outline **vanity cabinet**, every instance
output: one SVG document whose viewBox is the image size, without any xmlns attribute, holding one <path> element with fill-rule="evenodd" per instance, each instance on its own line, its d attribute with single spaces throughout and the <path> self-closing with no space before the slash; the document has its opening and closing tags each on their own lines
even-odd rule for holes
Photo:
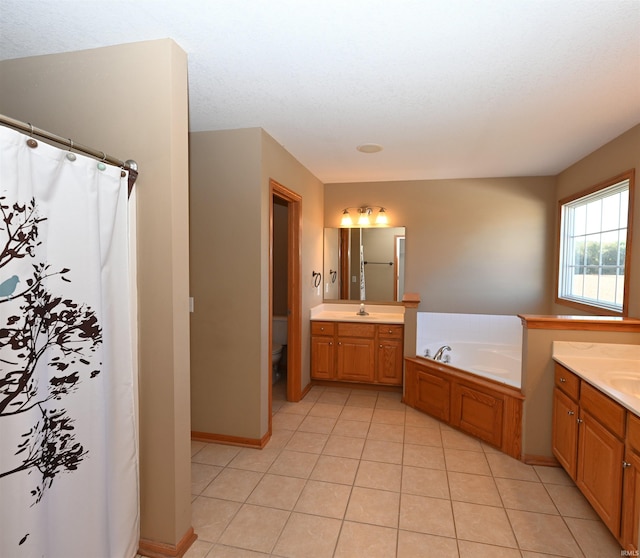
<svg viewBox="0 0 640 558">
<path fill-rule="evenodd" d="M 627 430 L 624 468 L 623 502 L 622 513 L 622 532 L 621 543 L 626 550 L 636 552 L 640 549 L 639 541 L 640 509 L 640 418 L 631 413 L 627 413 Z"/>
<path fill-rule="evenodd" d="M 404 325 L 317 321 L 311 321 L 311 378 L 317 380 L 328 380 L 402 386 L 403 341 Z"/>
<path fill-rule="evenodd" d="M 619 404 L 591 385 L 560 365 L 555 364 L 555 376 L 552 445 L 554 454 L 611 532 L 622 542 L 622 515 L 624 466 L 627 411 Z"/>
</svg>

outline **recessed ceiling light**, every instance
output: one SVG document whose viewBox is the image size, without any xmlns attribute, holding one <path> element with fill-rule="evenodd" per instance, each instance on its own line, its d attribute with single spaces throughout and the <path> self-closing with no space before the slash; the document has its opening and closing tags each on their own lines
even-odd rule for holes
<svg viewBox="0 0 640 558">
<path fill-rule="evenodd" d="M 373 143 L 365 143 L 367 144 L 362 144 L 357 146 L 357 150 L 364 153 L 374 153 L 382 151 L 383 147 L 381 145 Z"/>
</svg>

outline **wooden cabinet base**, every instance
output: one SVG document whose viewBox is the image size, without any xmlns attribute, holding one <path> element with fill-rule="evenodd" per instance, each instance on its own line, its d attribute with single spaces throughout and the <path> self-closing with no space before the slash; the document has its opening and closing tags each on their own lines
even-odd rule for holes
<svg viewBox="0 0 640 558">
<path fill-rule="evenodd" d="M 405 363 L 405 403 L 434 417 L 458 429 L 476 437 L 517 459 L 521 459 L 522 403 L 524 398 L 518 389 L 485 379 L 466 372 L 425 359 L 415 358 L 406 358 Z"/>
</svg>

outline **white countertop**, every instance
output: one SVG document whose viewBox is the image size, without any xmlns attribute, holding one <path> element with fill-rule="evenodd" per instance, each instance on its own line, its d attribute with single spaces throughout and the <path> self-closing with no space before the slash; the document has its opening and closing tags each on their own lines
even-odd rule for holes
<svg viewBox="0 0 640 558">
<path fill-rule="evenodd" d="M 564 366 L 638 416 L 640 416 L 640 345 L 589 343 L 554 341 L 553 346 L 552 356 L 555 361 Z"/>
<path fill-rule="evenodd" d="M 358 315 L 360 308 L 360 302 L 343 304 L 333 303 L 324 303 L 312 308 L 310 312 L 310 319 L 313 321 L 333 321 L 352 322 L 373 323 L 404 324 L 404 306 L 398 305 L 383 305 L 369 304 L 365 303 L 364 307 L 368 315 L 364 316 Z"/>
</svg>

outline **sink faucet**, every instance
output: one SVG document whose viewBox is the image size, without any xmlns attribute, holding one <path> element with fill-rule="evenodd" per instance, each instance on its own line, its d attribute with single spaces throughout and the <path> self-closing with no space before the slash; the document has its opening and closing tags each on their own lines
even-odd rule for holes
<svg viewBox="0 0 640 558">
<path fill-rule="evenodd" d="M 440 347 L 435 354 L 433 358 L 433 359 L 437 361 L 441 361 L 444 353 L 446 351 L 451 351 L 451 347 L 447 345 Z"/>
</svg>

